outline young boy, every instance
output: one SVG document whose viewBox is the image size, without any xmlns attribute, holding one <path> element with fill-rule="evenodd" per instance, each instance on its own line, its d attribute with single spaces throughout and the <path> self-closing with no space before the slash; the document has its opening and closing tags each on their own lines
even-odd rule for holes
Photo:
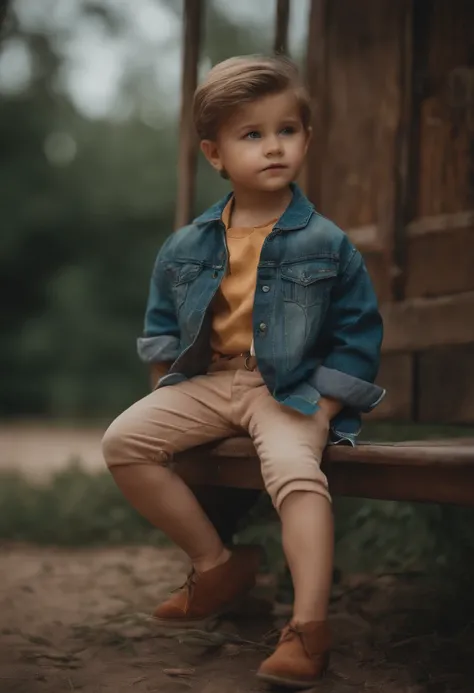
<svg viewBox="0 0 474 693">
<path fill-rule="evenodd" d="M 140 357 L 163 374 L 154 391 L 116 418 L 102 440 L 104 456 L 118 486 L 130 503 L 185 551 L 194 566 L 185 586 L 156 608 L 155 616 L 161 623 L 179 626 L 198 623 L 224 611 L 254 585 L 260 558 L 259 547 L 226 548 L 191 491 L 168 465 L 174 453 L 236 434 L 249 433 L 260 458 L 263 480 L 282 521 L 282 542 L 294 583 L 295 597 L 293 618 L 283 632 L 275 653 L 262 663 L 257 676 L 267 681 L 294 688 L 311 686 L 322 674 L 328 665 L 330 637 L 327 621 L 333 558 L 333 521 L 327 481 L 319 466 L 327 441 L 355 443 L 361 412 L 373 409 L 385 392 L 373 383 L 378 367 L 383 328 L 373 289 L 361 257 L 341 230 L 318 213 L 293 182 L 301 171 L 311 134 L 309 98 L 292 63 L 280 57 L 232 58 L 214 67 L 195 94 L 194 117 L 203 153 L 214 168 L 230 181 L 233 192 L 189 225 L 170 236 L 161 249 L 153 271 L 145 323 L 145 336 L 137 341 Z"/>
</svg>

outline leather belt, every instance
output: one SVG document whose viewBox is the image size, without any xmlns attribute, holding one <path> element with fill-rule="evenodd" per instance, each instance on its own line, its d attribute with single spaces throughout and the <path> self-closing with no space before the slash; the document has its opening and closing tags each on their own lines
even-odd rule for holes
<svg viewBox="0 0 474 693">
<path fill-rule="evenodd" d="M 225 370 L 236 370 L 243 369 L 251 372 L 257 370 L 257 361 L 255 356 L 250 354 L 250 352 L 245 352 L 235 356 L 223 356 L 215 360 L 209 367 L 208 372 L 213 372 Z"/>
</svg>

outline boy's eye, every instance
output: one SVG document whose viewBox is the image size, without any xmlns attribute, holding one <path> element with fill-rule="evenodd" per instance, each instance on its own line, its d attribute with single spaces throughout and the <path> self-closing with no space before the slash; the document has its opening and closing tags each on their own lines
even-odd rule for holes
<svg viewBox="0 0 474 693">
<path fill-rule="evenodd" d="M 248 139 L 257 139 L 260 137 L 260 133 L 257 131 L 251 131 L 245 135 L 245 138 Z"/>
<path fill-rule="evenodd" d="M 281 130 L 281 133 L 285 135 L 290 135 L 295 133 L 296 132 L 296 128 L 293 126 L 287 126 Z"/>
</svg>

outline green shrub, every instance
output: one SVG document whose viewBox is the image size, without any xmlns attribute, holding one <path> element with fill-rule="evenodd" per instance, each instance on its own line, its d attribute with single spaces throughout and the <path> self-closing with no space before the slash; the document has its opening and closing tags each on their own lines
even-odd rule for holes
<svg viewBox="0 0 474 693">
<path fill-rule="evenodd" d="M 136 543 L 158 543 L 163 541 L 163 535 L 152 527 L 125 501 L 108 472 L 92 475 L 85 472 L 75 463 L 66 469 L 56 474 L 47 485 L 36 486 L 17 474 L 3 474 L 0 478 L 0 539 L 16 541 L 29 541 L 43 544 L 76 545 Z"/>
<path fill-rule="evenodd" d="M 474 573 L 474 536 L 472 530 L 474 523 L 474 510 L 440 505 L 430 505 L 342 498 L 334 498 L 336 524 L 336 563 L 344 571 L 400 570 L 419 569 L 431 571 L 449 570 L 451 575 L 471 580 Z M 123 498 L 108 472 L 91 475 L 83 470 L 76 463 L 53 476 L 48 485 L 35 485 L 16 474 L 0 475 L 0 540 L 22 541 L 69 546 L 111 544 L 158 544 L 166 541 L 164 535 L 149 525 Z M 268 567 L 276 572 L 285 571 L 279 528 L 267 497 L 263 497 L 257 507 L 253 509 L 238 536 L 239 541 L 257 541 L 263 544 L 269 556 Z M 378 440 L 439 437 L 449 435 L 472 435 L 472 430 L 410 426 L 392 426 L 367 427 L 364 439 Z"/>
</svg>

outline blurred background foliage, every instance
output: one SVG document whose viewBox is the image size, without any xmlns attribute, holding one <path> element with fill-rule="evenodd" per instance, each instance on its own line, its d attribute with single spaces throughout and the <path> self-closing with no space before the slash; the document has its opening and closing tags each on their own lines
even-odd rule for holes
<svg viewBox="0 0 474 693">
<path fill-rule="evenodd" d="M 419 571 L 440 582 L 444 591 L 451 593 L 466 589 L 470 596 L 473 571 L 474 540 L 472 535 L 473 509 L 446 505 L 405 503 L 334 497 L 336 553 L 336 574 L 359 572 L 406 572 Z M 29 541 L 45 545 L 80 546 L 95 545 L 147 544 L 157 546 L 167 543 L 166 537 L 135 512 L 119 492 L 108 472 L 88 473 L 81 468 L 79 460 L 70 459 L 66 466 L 43 484 L 33 484 L 15 471 L 0 474 L 0 539 L 18 542 Z M 280 527 L 268 497 L 264 495 L 244 520 L 236 537 L 237 542 L 259 543 L 264 546 L 268 557 L 267 567 L 280 576 L 281 598 L 291 599 L 291 585 L 281 546 Z M 370 440 L 429 438 L 447 434 L 457 436 L 465 434 L 464 428 L 420 428 L 416 426 L 388 426 L 367 427 L 367 436 Z"/>
<path fill-rule="evenodd" d="M 32 0 L 14 2 L 3 30 L 0 59 L 4 74 L 0 115 L 0 186 L 1 194 L 0 287 L 3 298 L 0 356 L 0 416 L 37 416 L 88 419 L 117 412 L 144 392 L 146 374 L 135 356 L 135 338 L 140 334 L 149 276 L 156 252 L 173 227 L 176 178 L 181 2 L 151 0 L 138 3 L 136 15 L 159 9 L 156 39 L 132 28 L 130 12 L 122 2 L 63 2 L 44 0 L 42 13 Z M 122 54 L 122 73 L 114 80 L 115 92 L 106 109 L 95 113 L 93 97 L 81 109 L 74 98 L 74 48 L 83 33 L 115 51 L 117 62 Z M 203 66 L 234 54 L 269 49 L 271 30 L 268 26 L 268 46 L 256 25 L 244 28 L 226 12 L 225 2 L 207 3 Z M 221 195 L 226 185 L 200 162 L 197 209 L 203 208 Z M 111 89 L 104 74 L 103 90 Z"/>
</svg>

